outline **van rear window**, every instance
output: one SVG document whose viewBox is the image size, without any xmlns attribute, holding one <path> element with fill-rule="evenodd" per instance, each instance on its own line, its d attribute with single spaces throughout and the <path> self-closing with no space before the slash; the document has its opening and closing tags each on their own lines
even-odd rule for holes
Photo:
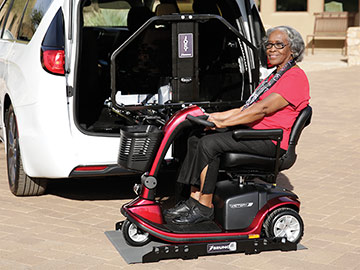
<svg viewBox="0 0 360 270">
<path fill-rule="evenodd" d="M 91 4 L 83 8 L 84 26 L 99 26 L 118 27 L 122 27 L 127 26 L 127 15 L 131 7 L 127 1 L 116 0 L 114 1 L 109 1 L 103 2 L 95 1 L 91 1 Z"/>
<path fill-rule="evenodd" d="M 13 0 L 15 1 L 8 0 L 2 6 L 0 14 L 0 25 L 6 24 L 3 28 L 2 38 L 9 40 L 19 40 L 27 42 L 31 40 L 31 39 L 38 27 L 44 15 L 48 9 L 53 0 Z"/>
<path fill-rule="evenodd" d="M 30 41 L 35 32 L 39 25 L 44 15 L 53 1 L 54 0 L 29 0 L 28 4 L 27 4 L 23 19 L 19 29 L 17 40 Z"/>
</svg>

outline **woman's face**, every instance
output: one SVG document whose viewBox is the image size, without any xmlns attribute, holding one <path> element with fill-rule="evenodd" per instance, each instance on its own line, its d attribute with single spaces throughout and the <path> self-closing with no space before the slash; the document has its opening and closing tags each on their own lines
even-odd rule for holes
<svg viewBox="0 0 360 270">
<path fill-rule="evenodd" d="M 269 62 L 271 65 L 276 66 L 280 69 L 289 61 L 292 59 L 292 53 L 290 49 L 290 44 L 288 40 L 288 37 L 286 33 L 280 30 L 274 30 L 269 36 L 268 43 L 264 46 L 266 46 L 266 51 Z"/>
</svg>

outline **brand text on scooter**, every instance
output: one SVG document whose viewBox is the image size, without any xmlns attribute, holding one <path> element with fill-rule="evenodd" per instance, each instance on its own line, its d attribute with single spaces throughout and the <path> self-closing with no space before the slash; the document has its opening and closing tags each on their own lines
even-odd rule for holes
<svg viewBox="0 0 360 270">
<path fill-rule="evenodd" d="M 230 243 L 224 243 L 208 244 L 207 247 L 207 253 L 214 253 L 229 252 L 236 251 L 237 247 L 237 246 L 236 242 L 232 242 Z"/>
<path fill-rule="evenodd" d="M 230 204 L 229 203 L 230 208 L 234 209 L 239 208 L 248 208 L 252 207 L 254 203 L 252 202 L 246 202 L 246 203 Z"/>
</svg>

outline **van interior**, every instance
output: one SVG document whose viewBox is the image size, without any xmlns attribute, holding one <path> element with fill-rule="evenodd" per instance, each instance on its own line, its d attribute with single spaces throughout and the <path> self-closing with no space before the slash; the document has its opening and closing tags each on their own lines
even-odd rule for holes
<svg viewBox="0 0 360 270">
<path fill-rule="evenodd" d="M 85 0 L 82 5 L 81 12 L 80 38 L 75 91 L 75 114 L 78 126 L 85 132 L 107 134 L 111 136 L 118 136 L 120 128 L 125 125 L 133 125 L 137 123 L 136 113 L 126 109 L 136 106 L 193 103 L 208 104 L 208 110 L 221 110 L 241 104 L 248 96 L 258 82 L 258 78 L 251 78 L 249 63 L 246 59 L 254 57 L 249 49 L 229 27 L 220 18 L 240 32 L 244 32 L 241 25 L 239 8 L 234 0 Z M 162 109 L 160 111 L 166 120 L 172 112 Z M 141 113 L 152 114 L 153 110 L 144 109 Z M 181 20 L 181 18 L 194 18 L 191 20 Z"/>
</svg>

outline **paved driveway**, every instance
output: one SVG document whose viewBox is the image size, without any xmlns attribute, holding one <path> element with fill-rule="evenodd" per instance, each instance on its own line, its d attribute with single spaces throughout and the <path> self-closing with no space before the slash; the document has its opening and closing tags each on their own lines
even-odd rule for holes
<svg viewBox="0 0 360 270">
<path fill-rule="evenodd" d="M 279 184 L 292 189 L 299 195 L 302 202 L 301 214 L 305 223 L 305 235 L 302 242 L 308 249 L 295 252 L 269 252 L 250 256 L 242 254 L 205 257 L 190 261 L 172 260 L 146 265 L 127 265 L 103 233 L 113 229 L 114 223 L 120 219 L 119 207 L 133 196 L 131 191 L 133 180 L 125 180 L 121 182 L 114 178 L 88 181 L 65 181 L 53 183 L 48 194 L 40 197 L 22 198 L 14 197 L 10 192 L 7 185 L 4 145 L 0 145 L 0 269 L 136 269 L 227 269 L 277 269 L 327 269 L 360 269 L 360 118 L 360 67 L 344 68 L 308 72 L 311 85 L 312 104 L 314 111 L 312 124 L 305 130 L 298 147 L 298 160 L 294 167 L 280 175 Z"/>
</svg>

